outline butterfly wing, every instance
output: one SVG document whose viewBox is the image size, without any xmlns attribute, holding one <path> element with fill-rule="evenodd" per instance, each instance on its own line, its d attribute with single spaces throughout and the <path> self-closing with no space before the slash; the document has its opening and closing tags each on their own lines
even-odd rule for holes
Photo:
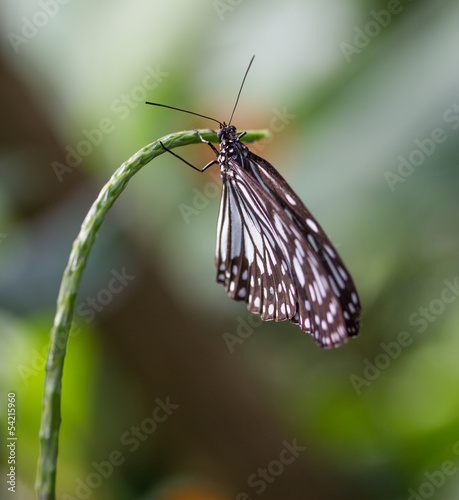
<svg viewBox="0 0 459 500">
<path fill-rule="evenodd" d="M 249 311 L 261 315 L 262 320 L 290 321 L 300 326 L 302 330 L 313 335 L 316 342 L 323 347 L 340 346 L 348 337 L 358 334 L 359 325 L 360 302 L 352 279 L 337 252 L 320 226 L 280 174 L 265 160 L 248 151 L 246 156 L 240 155 L 237 160 L 229 158 L 222 172 L 223 188 L 218 226 L 216 260 L 218 282 L 224 285 L 230 298 L 247 302 Z"/>
</svg>

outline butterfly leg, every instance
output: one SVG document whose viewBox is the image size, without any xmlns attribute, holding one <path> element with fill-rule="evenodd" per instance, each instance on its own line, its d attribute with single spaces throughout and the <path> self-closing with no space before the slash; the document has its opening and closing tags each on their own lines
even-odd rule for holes
<svg viewBox="0 0 459 500">
<path fill-rule="evenodd" d="M 204 172 L 206 169 L 215 164 L 218 164 L 218 160 L 214 160 L 210 162 L 201 169 L 193 165 L 189 162 L 168 148 L 160 141 L 160 143 L 163 149 L 182 161 L 189 166 L 196 170 L 200 172 Z"/>
<path fill-rule="evenodd" d="M 205 143 L 210 146 L 214 153 L 218 156 L 219 154 L 219 152 L 211 142 L 207 140 L 205 140 L 197 129 L 191 129 L 193 130 L 197 133 L 203 143 Z M 204 168 L 206 168 L 205 166 Z"/>
</svg>

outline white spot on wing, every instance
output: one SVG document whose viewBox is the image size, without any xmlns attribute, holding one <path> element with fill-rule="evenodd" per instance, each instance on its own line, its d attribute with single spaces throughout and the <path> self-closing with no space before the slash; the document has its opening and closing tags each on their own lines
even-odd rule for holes
<svg viewBox="0 0 459 500">
<path fill-rule="evenodd" d="M 340 266 L 338 266 L 338 270 L 342 277 L 345 281 L 349 279 L 349 277 L 345 270 Z"/>
<path fill-rule="evenodd" d="M 329 275 L 329 281 L 332 288 L 337 297 L 340 297 L 341 294 L 337 287 L 335 282 L 332 276 Z"/>
<path fill-rule="evenodd" d="M 316 281 L 315 280 L 313 284 L 316 294 L 317 300 L 319 304 L 320 305 L 321 305 L 323 301 L 322 298 L 321 294 L 320 294 L 318 285 Z"/>
<path fill-rule="evenodd" d="M 317 224 L 311 219 L 309 218 L 305 220 L 307 224 L 314 232 L 318 233 L 319 231 Z"/>
<path fill-rule="evenodd" d="M 328 245 L 326 244 L 325 243 L 324 248 L 331 257 L 334 258 L 336 257 L 336 255 L 332 248 Z"/>
<path fill-rule="evenodd" d="M 284 229 L 282 222 L 280 218 L 276 213 L 274 216 L 274 220 L 275 226 L 277 231 L 280 235 L 285 241 L 288 241 L 287 235 L 285 234 Z"/>
<path fill-rule="evenodd" d="M 345 284 L 337 270 L 334 264 L 326 254 L 324 254 L 325 259 L 336 281 L 336 282 L 341 289 L 345 289 Z"/>
<path fill-rule="evenodd" d="M 261 274 L 265 273 L 264 272 L 264 267 L 262 259 L 257 259 L 257 265 L 259 269 Z"/>
<path fill-rule="evenodd" d="M 330 303 L 330 311 L 333 316 L 335 316 L 337 312 L 337 309 L 335 301 L 334 301 Z"/>
<path fill-rule="evenodd" d="M 248 261 L 249 266 L 251 265 L 254 259 L 254 247 L 252 241 L 248 232 L 246 228 L 244 226 L 244 239 L 245 255 Z"/>
<path fill-rule="evenodd" d="M 302 287 L 305 285 L 305 277 L 304 272 L 297 258 L 295 257 L 293 260 L 294 267 L 298 278 Z"/>
<path fill-rule="evenodd" d="M 286 198 L 289 203 L 293 205 L 296 205 L 296 201 L 294 199 L 290 194 L 286 193 Z"/>
<path fill-rule="evenodd" d="M 307 238 L 310 244 L 316 253 L 317 252 L 319 251 L 318 248 L 317 244 L 312 234 L 308 234 Z"/>
</svg>

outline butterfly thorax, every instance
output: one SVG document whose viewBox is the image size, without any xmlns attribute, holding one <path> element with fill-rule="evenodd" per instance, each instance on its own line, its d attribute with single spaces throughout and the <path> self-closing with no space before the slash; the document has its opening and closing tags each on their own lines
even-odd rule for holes
<svg viewBox="0 0 459 500">
<path fill-rule="evenodd" d="M 218 131 L 217 136 L 220 143 L 220 153 L 218 157 L 222 176 L 227 175 L 231 169 L 229 162 L 229 160 L 241 166 L 244 162 L 243 158 L 247 156 L 248 152 L 247 148 L 239 139 L 236 127 L 232 125 L 228 126 L 225 125 Z"/>
</svg>

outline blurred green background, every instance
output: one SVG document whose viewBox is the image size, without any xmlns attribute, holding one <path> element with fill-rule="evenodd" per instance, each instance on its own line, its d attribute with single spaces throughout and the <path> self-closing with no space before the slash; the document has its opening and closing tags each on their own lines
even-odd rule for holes
<svg viewBox="0 0 459 500">
<path fill-rule="evenodd" d="M 250 147 L 273 164 L 292 185 L 329 234 L 354 277 L 363 305 L 361 336 L 339 349 L 324 351 L 292 324 L 261 323 L 215 283 L 214 254 L 220 183 L 217 167 L 200 175 L 171 156 L 163 155 L 135 176 L 107 218 L 89 260 L 83 281 L 65 365 L 57 495 L 59 499 L 363 499 L 458 499 L 459 491 L 458 251 L 459 247 L 459 4 L 452 0 L 408 1 L 299 0 L 282 2 L 249 0 L 95 2 L 83 1 L 1 2 L 0 111 L 0 354 L 1 358 L 0 435 L 5 436 L 7 393 L 17 393 L 17 499 L 33 499 L 45 357 L 60 279 L 83 217 L 112 171 L 144 145 L 174 131 L 214 125 L 200 118 L 142 104 L 148 99 L 228 120 L 249 58 L 256 53 L 233 123 L 240 129 L 270 128 L 271 139 Z M 196 144 L 178 152 L 198 166 L 213 159 L 209 148 Z M 2 498 L 6 498 L 6 441 L 1 437 Z"/>
</svg>

